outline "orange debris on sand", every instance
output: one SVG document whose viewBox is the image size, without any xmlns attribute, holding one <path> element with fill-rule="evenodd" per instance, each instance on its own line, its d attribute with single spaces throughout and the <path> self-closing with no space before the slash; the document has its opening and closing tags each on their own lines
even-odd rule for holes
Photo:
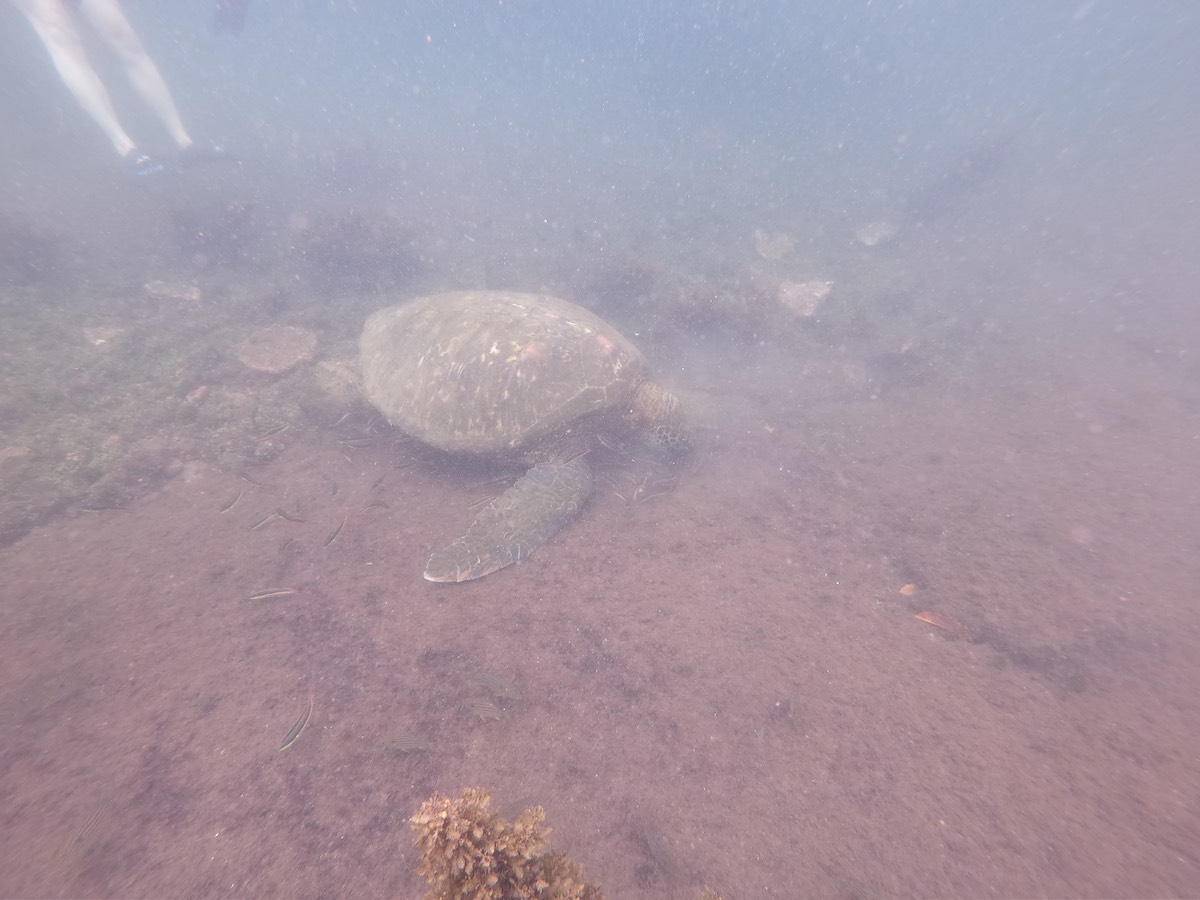
<svg viewBox="0 0 1200 900">
<path fill-rule="evenodd" d="M 900 588 L 898 592 L 900 594 L 907 597 L 915 595 L 917 591 L 917 586 L 913 583 L 907 583 Z"/>
</svg>

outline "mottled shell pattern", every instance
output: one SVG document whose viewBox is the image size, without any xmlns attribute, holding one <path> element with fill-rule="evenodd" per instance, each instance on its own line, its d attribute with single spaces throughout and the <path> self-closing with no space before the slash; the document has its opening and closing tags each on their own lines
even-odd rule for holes
<svg viewBox="0 0 1200 900">
<path fill-rule="evenodd" d="M 472 453 L 519 452 L 556 435 L 578 419 L 611 411 L 631 422 L 644 416 L 630 415 L 639 389 L 647 380 L 647 366 L 641 353 L 617 330 L 584 308 L 548 295 L 490 291 L 466 291 L 431 295 L 378 311 L 369 317 L 359 341 L 364 393 L 392 425 L 441 450 Z"/>
</svg>

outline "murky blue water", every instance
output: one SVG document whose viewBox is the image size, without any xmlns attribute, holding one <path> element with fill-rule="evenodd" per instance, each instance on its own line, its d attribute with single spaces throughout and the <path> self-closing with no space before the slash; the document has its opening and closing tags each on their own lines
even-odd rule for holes
<svg viewBox="0 0 1200 900">
<path fill-rule="evenodd" d="M 250 3 L 242 29 L 216 33 L 208 3 L 123 4 L 198 147 L 223 151 L 186 161 L 76 9 L 84 45 L 126 131 L 163 171 L 136 175 L 68 92 L 16 5 L 0 6 L 0 659 L 5 747 L 0 754 L 0 893 L 18 895 L 415 894 L 422 888 L 406 819 L 429 794 L 477 784 L 547 807 L 555 837 L 613 897 L 961 895 L 1191 896 L 1200 891 L 1196 535 L 1200 533 L 1196 158 L 1200 145 L 1200 10 L 1187 2 L 556 2 Z M 398 441 L 353 391 L 357 336 L 371 311 L 424 293 L 480 288 L 555 293 L 595 310 L 633 340 L 690 411 L 699 447 L 690 466 L 664 474 L 623 443 L 596 449 L 598 490 L 583 515 L 523 563 L 449 595 L 420 583 L 421 566 L 515 470 L 450 462 Z M 278 324 L 302 329 L 318 349 L 271 373 L 249 361 L 244 348 Z M 469 715 L 483 670 L 522 686 L 495 718 Z M 312 695 L 312 722 L 282 758 L 277 744 Z M 276 588 L 288 602 L 247 607 L 245 597 Z M 292 516 L 251 530 L 274 506 Z M 396 758 L 396 740 L 429 748 Z"/>
</svg>

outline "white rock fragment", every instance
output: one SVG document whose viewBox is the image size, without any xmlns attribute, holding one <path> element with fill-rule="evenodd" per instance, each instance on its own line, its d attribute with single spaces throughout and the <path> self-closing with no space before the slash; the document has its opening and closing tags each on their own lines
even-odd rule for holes
<svg viewBox="0 0 1200 900">
<path fill-rule="evenodd" d="M 879 220 L 868 224 L 856 230 L 856 237 L 859 242 L 868 247 L 872 247 L 889 241 L 897 234 L 897 226 L 893 222 L 886 220 Z"/>
<path fill-rule="evenodd" d="M 113 341 L 123 333 L 124 329 L 112 326 L 91 326 L 83 328 L 83 333 L 86 340 L 93 346 L 100 347 Z"/>
<path fill-rule="evenodd" d="M 269 374 L 282 374 L 300 364 L 313 359 L 317 343 L 317 335 L 309 330 L 293 326 L 274 325 L 261 328 L 250 334 L 237 348 L 237 357 L 244 365 L 253 370 Z"/>
<path fill-rule="evenodd" d="M 794 248 L 794 241 L 791 236 L 783 232 L 771 232 L 758 228 L 754 233 L 755 248 L 761 258 L 771 261 L 778 261 L 791 254 Z"/>
<path fill-rule="evenodd" d="M 777 290 L 777 298 L 783 306 L 796 315 L 802 317 L 810 317 L 814 315 L 819 305 L 829 295 L 834 282 L 815 279 L 803 282 L 782 281 Z"/>
</svg>

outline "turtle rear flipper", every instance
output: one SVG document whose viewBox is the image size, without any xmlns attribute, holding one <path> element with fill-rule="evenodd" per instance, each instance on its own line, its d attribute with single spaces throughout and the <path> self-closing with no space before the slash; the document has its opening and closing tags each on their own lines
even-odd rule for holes
<svg viewBox="0 0 1200 900">
<path fill-rule="evenodd" d="M 425 569 L 424 579 L 437 582 L 460 582 L 479 578 L 524 559 L 538 546 L 576 517 L 592 490 L 592 478 L 587 466 L 580 458 L 569 462 L 544 464 L 533 467 L 511 487 L 481 511 L 466 534 L 432 555 Z"/>
</svg>

